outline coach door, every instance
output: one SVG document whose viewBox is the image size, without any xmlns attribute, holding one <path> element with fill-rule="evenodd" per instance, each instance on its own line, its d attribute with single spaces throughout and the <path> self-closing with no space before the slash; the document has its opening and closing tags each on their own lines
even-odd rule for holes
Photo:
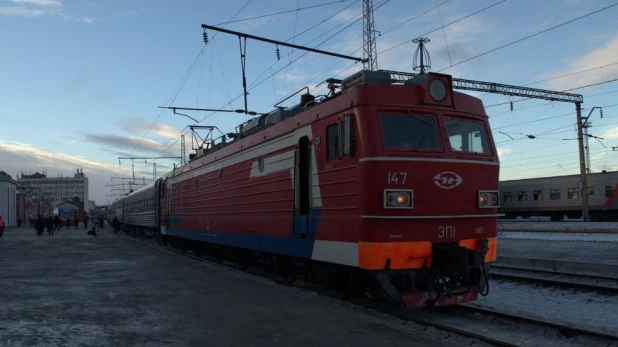
<svg viewBox="0 0 618 347">
<path fill-rule="evenodd" d="M 295 156 L 295 206 L 294 233 L 303 239 L 307 237 L 309 226 L 311 181 L 311 173 L 309 139 L 307 136 L 302 136 L 299 140 Z"/>
</svg>

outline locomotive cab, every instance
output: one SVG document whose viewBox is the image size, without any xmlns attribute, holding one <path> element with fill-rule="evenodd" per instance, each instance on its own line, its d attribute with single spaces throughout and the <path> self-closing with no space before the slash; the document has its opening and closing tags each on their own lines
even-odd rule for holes
<svg viewBox="0 0 618 347">
<path fill-rule="evenodd" d="M 498 198 L 499 161 L 482 103 L 479 99 L 453 91 L 451 77 L 443 74 L 428 73 L 420 75 L 401 85 L 363 87 L 361 92 L 374 101 L 358 110 L 358 125 L 362 146 L 359 154 L 360 184 L 362 197 L 359 251 L 359 268 L 369 270 L 383 279 L 385 275 L 391 279 L 382 289 L 394 300 L 400 299 L 408 306 L 446 305 L 476 299 L 478 293 L 486 290 L 487 279 L 486 264 L 495 260 Z"/>
</svg>

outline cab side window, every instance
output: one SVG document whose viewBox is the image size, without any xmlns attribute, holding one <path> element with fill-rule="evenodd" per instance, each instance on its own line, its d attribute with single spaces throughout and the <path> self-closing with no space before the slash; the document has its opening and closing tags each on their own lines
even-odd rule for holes
<svg viewBox="0 0 618 347">
<path fill-rule="evenodd" d="M 326 130 L 327 134 L 327 160 L 329 161 L 341 158 L 348 155 L 353 156 L 355 151 L 355 139 L 352 124 L 352 115 L 346 115 L 336 123 L 329 125 Z"/>
<path fill-rule="evenodd" d="M 337 123 L 331 125 L 327 127 L 327 160 L 330 161 L 339 158 L 339 124 Z"/>
</svg>

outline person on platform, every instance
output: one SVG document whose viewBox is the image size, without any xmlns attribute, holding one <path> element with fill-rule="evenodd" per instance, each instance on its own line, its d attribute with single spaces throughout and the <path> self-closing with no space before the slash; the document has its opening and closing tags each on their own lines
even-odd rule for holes
<svg viewBox="0 0 618 347">
<path fill-rule="evenodd" d="M 112 222 L 113 224 L 114 232 L 117 233 L 119 229 L 119 221 L 118 221 L 116 216 L 115 215 L 113 222 Z"/>
<path fill-rule="evenodd" d="M 49 216 L 46 220 L 46 228 L 49 236 L 53 235 L 53 220 L 51 216 Z"/>
<path fill-rule="evenodd" d="M 42 236 L 45 228 L 45 222 L 42 216 L 40 214 L 37 219 L 36 226 L 37 231 L 37 235 Z"/>
<path fill-rule="evenodd" d="M 3 235 L 4 231 L 4 220 L 3 222 L 1 215 L 0 218 L 0 239 Z"/>
</svg>

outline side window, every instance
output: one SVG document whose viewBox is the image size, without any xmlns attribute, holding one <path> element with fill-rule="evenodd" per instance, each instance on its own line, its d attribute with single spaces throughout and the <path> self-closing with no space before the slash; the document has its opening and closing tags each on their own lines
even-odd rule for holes
<svg viewBox="0 0 618 347">
<path fill-rule="evenodd" d="M 327 161 L 333 160 L 339 158 L 339 128 L 338 124 L 333 124 L 327 127 Z"/>
<path fill-rule="evenodd" d="M 613 192 L 613 186 L 608 186 L 610 185 L 606 186 L 605 187 L 605 197 L 608 198 L 612 196 Z"/>
<path fill-rule="evenodd" d="M 351 116 L 349 115 L 345 115 L 342 124 L 341 128 L 342 150 L 342 154 L 345 155 L 350 155 L 351 151 L 350 152 L 351 136 Z"/>
<path fill-rule="evenodd" d="M 512 193 L 510 192 L 504 192 L 503 195 L 503 201 L 506 202 L 512 202 Z"/>
<path fill-rule="evenodd" d="M 333 160 L 348 155 L 353 156 L 355 152 L 355 138 L 352 126 L 352 115 L 345 115 L 338 123 L 327 126 L 327 160 Z"/>
</svg>

